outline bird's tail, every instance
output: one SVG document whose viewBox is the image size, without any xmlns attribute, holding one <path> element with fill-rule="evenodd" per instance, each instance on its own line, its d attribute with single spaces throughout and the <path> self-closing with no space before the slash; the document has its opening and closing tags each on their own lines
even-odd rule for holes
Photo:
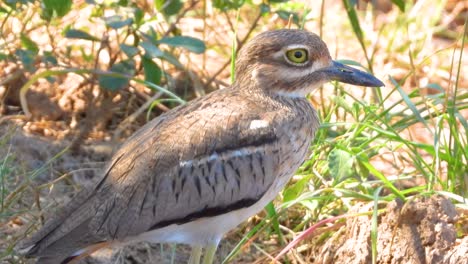
<svg viewBox="0 0 468 264">
<path fill-rule="evenodd" d="M 79 262 L 81 260 L 87 257 L 97 250 L 110 246 L 110 242 L 100 242 L 102 243 L 97 243 L 88 247 L 84 249 L 79 250 L 69 256 L 43 256 L 38 258 L 36 262 L 36 264 L 50 264 L 54 263 L 61 264 L 75 264 Z"/>
<path fill-rule="evenodd" d="M 17 252 L 27 257 L 39 257 L 37 263 L 57 264 L 64 263 L 68 263 L 87 252 L 90 245 L 100 244 L 101 240 L 94 235 L 89 229 L 89 224 L 94 211 L 93 208 L 96 201 L 96 197 L 84 191 L 79 193 L 75 199 L 75 203 L 67 205 L 57 212 L 52 220 L 48 222 L 35 234 L 31 237 L 19 243 L 15 248 Z"/>
</svg>

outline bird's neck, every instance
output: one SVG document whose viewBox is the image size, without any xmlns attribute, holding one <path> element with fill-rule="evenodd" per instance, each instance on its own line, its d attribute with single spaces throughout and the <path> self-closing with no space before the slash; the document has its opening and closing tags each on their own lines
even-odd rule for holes
<svg viewBox="0 0 468 264">
<path fill-rule="evenodd" d="M 232 85 L 232 89 L 236 90 L 241 93 L 245 97 L 255 101 L 259 103 L 259 104 L 274 105 L 278 106 L 280 108 L 288 108 L 293 107 L 297 105 L 307 105 L 308 108 L 311 102 L 302 94 L 296 94 L 288 92 L 282 92 L 271 87 L 267 87 L 261 86 L 256 82 L 252 80 L 243 80 L 241 83 L 238 78 L 237 81 Z"/>
<path fill-rule="evenodd" d="M 236 71 L 236 81 L 233 86 L 237 89 L 253 93 L 257 93 L 268 96 L 277 97 L 277 96 L 291 98 L 304 98 L 311 92 L 322 85 L 324 81 L 316 80 L 318 81 L 303 80 L 299 79 L 292 81 L 288 81 L 278 76 L 272 76 L 260 71 L 258 68 L 252 67 L 248 68 L 243 68 L 244 70 L 240 71 Z"/>
<path fill-rule="evenodd" d="M 268 85 L 266 83 L 258 82 L 251 78 L 238 78 L 232 86 L 232 88 L 244 93 L 248 96 L 268 98 L 275 100 L 279 99 L 282 100 L 307 100 L 306 97 L 309 91 L 301 90 L 285 90 L 279 89 L 272 84 Z"/>
</svg>

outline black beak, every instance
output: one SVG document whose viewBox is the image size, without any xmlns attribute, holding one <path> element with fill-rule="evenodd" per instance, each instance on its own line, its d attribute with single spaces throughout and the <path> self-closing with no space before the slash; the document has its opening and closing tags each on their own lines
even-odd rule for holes
<svg viewBox="0 0 468 264">
<path fill-rule="evenodd" d="M 329 80 L 334 80 L 345 83 L 362 86 L 373 87 L 381 87 L 385 85 L 378 79 L 372 75 L 363 71 L 350 67 L 336 61 L 333 61 L 332 66 L 322 69 L 321 71 L 326 74 Z"/>
</svg>

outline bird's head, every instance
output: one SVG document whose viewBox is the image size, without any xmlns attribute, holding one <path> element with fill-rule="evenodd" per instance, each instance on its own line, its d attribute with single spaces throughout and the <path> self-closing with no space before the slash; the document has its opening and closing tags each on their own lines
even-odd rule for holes
<svg viewBox="0 0 468 264">
<path fill-rule="evenodd" d="M 310 32 L 303 30 L 282 29 L 282 30 L 267 31 L 258 35 L 245 45 L 239 53 L 236 63 L 236 78 L 239 88 L 248 83 L 247 87 L 255 87 L 271 92 L 288 96 L 304 96 L 324 83 L 333 80 L 351 84 L 373 87 L 385 86 L 382 82 L 370 74 L 342 64 L 332 60 L 326 45 L 318 36 Z"/>
</svg>

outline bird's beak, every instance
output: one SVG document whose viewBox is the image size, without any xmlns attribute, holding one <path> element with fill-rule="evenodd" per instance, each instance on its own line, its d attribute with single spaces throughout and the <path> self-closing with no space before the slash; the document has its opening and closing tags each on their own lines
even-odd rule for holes
<svg viewBox="0 0 468 264">
<path fill-rule="evenodd" d="M 336 61 L 333 61 L 331 66 L 323 69 L 321 71 L 326 74 L 329 80 L 334 80 L 345 83 L 362 86 L 373 87 L 381 87 L 385 84 L 372 75 L 363 71 L 350 67 Z"/>
</svg>

